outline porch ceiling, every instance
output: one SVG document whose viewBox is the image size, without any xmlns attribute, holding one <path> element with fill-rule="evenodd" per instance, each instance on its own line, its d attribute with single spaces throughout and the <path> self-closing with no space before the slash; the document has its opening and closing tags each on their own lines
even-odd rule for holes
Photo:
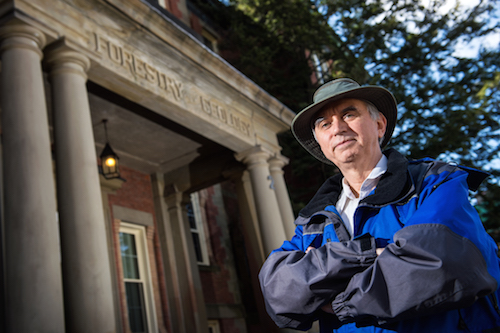
<svg viewBox="0 0 500 333">
<path fill-rule="evenodd" d="M 202 159 L 211 154 L 227 149 L 184 127 L 180 124 L 175 123 L 94 83 L 89 82 L 87 86 L 89 93 L 89 99 L 97 154 L 99 155 L 104 147 L 106 141 L 104 127 L 102 120 L 107 119 L 107 128 L 109 143 L 120 158 L 121 164 L 148 174 L 156 172 L 167 172 L 188 164 L 196 159 Z"/>
</svg>

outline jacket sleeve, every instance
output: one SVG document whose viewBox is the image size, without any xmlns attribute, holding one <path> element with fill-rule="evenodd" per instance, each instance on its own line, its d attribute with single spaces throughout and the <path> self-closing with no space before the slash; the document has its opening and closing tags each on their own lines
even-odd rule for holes
<svg viewBox="0 0 500 333">
<path fill-rule="evenodd" d="M 259 274 L 260 283 L 268 313 L 278 326 L 282 328 L 286 327 L 298 329 L 308 329 L 321 313 L 318 311 L 320 307 L 328 303 L 340 292 L 344 290 L 352 276 L 373 264 L 376 256 L 374 239 L 370 237 L 342 243 L 329 243 L 317 249 L 310 250 L 307 254 L 300 250 L 273 252 L 265 262 Z M 335 316 L 331 315 L 332 320 L 336 320 Z"/>
<path fill-rule="evenodd" d="M 406 222 L 406 226 L 395 234 L 392 243 L 388 245 L 372 266 L 352 278 L 345 290 L 337 295 L 332 303 L 332 307 L 338 318 L 343 323 L 356 321 L 359 325 L 381 325 L 387 323 L 469 306 L 479 298 L 495 291 L 497 287 L 498 267 L 495 246 L 485 231 L 474 209 L 470 204 L 467 197 L 468 191 L 465 174 L 458 173 L 442 181 L 427 184 L 413 214 Z"/>
</svg>

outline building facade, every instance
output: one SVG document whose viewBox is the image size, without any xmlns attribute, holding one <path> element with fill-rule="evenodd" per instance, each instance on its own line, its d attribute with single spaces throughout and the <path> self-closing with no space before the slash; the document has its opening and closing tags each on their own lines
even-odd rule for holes
<svg viewBox="0 0 500 333">
<path fill-rule="evenodd" d="M 0 0 L 0 48 L 1 208 L 1 330 L 8 333 L 41 332 L 127 332 L 216 333 L 273 332 L 277 329 L 266 315 L 257 280 L 257 273 L 266 256 L 293 234 L 293 216 L 283 176 L 287 158 L 281 155 L 276 134 L 289 129 L 294 113 L 232 67 L 217 54 L 216 35 L 186 0 Z M 108 143 L 119 157 L 119 177 L 102 176 L 99 156 Z"/>
</svg>

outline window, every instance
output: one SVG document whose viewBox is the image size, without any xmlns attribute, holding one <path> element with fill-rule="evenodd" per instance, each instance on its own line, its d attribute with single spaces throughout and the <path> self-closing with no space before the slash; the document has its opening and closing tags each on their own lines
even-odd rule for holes
<svg viewBox="0 0 500 333">
<path fill-rule="evenodd" d="M 217 37 L 206 29 L 203 29 L 202 31 L 202 35 L 203 41 L 205 45 L 206 46 L 213 51 L 217 53 L 218 52 L 217 41 Z"/>
<path fill-rule="evenodd" d="M 220 328 L 218 320 L 208 320 L 208 323 L 209 333 L 220 333 Z"/>
<path fill-rule="evenodd" d="M 126 223 L 122 223 L 120 229 L 119 237 L 125 289 L 129 323 L 130 328 L 133 333 L 157 332 L 157 327 L 152 292 L 152 288 L 146 242 L 145 231 L 145 227 Z"/>
<path fill-rule="evenodd" d="M 207 247 L 202 216 L 200 206 L 198 193 L 191 194 L 190 202 L 187 206 L 187 213 L 193 241 L 196 256 L 198 264 L 203 265 L 209 265 L 209 261 Z"/>
<path fill-rule="evenodd" d="M 319 57 L 315 54 L 313 52 L 312 56 L 312 60 L 314 64 L 314 71 L 316 75 L 318 82 L 322 84 L 325 83 L 325 78 L 328 78 L 330 74 L 329 73 L 329 65 L 326 61 L 321 61 Z"/>
<path fill-rule="evenodd" d="M 158 4 L 162 7 L 166 9 L 168 9 L 167 5 L 166 0 L 158 0 Z"/>
</svg>

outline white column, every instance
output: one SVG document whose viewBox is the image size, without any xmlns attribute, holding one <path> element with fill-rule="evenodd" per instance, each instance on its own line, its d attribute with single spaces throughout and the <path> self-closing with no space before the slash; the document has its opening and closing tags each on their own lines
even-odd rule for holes
<svg viewBox="0 0 500 333">
<path fill-rule="evenodd" d="M 86 72 L 90 66 L 90 61 L 81 54 L 73 51 L 58 41 L 47 50 L 46 62 L 49 68 L 52 91 L 52 96 L 56 158 L 58 201 L 58 208 L 60 220 L 66 325 L 68 332 L 115 332 L 115 315 L 112 290 L 110 263 L 106 235 L 106 231 L 93 134 L 88 96 L 85 83 L 87 79 Z"/>
<path fill-rule="evenodd" d="M 249 244 L 249 248 L 254 252 L 253 256 L 255 257 L 256 265 L 259 270 L 266 258 L 264 251 L 258 219 L 249 172 L 246 170 L 243 172 L 232 178 L 236 184 L 236 187 L 240 213 L 242 220 L 244 230 L 245 242 Z"/>
<path fill-rule="evenodd" d="M 64 332 L 64 317 L 59 240 L 59 229 L 56 217 L 55 193 L 47 113 L 43 82 L 41 63 L 42 54 L 41 49 L 45 43 L 45 37 L 40 31 L 32 27 L 20 24 L 0 27 L 1 89 L 4 199 L 4 220 L 5 260 L 6 332 Z"/>
<path fill-rule="evenodd" d="M 270 171 L 274 184 L 276 194 L 282 218 L 286 235 L 288 239 L 291 239 L 295 233 L 295 226 L 294 221 L 295 219 L 289 196 L 284 177 L 284 173 L 283 168 L 288 163 L 289 159 L 279 154 L 276 154 L 270 158 L 269 163 L 270 167 Z"/>
<path fill-rule="evenodd" d="M 286 237 L 279 206 L 277 200 L 271 175 L 270 176 L 268 160 L 271 155 L 271 153 L 258 146 L 236 155 L 236 159 L 245 163 L 250 174 L 253 191 L 260 227 L 261 235 L 266 256 L 273 250 L 281 246 Z"/>
<path fill-rule="evenodd" d="M 183 299 L 181 292 L 180 284 L 182 280 L 178 273 L 177 263 L 179 254 L 178 247 L 176 243 L 179 237 L 173 232 L 171 223 L 169 217 L 168 207 L 164 197 L 165 186 L 164 175 L 160 173 L 152 174 L 153 191 L 155 203 L 155 218 L 157 222 L 159 240 L 165 278 L 164 281 L 166 292 L 167 301 L 169 305 L 166 311 L 168 311 L 168 325 L 167 330 L 170 332 L 177 332 L 181 333 L 186 332 L 184 321 Z"/>
</svg>

